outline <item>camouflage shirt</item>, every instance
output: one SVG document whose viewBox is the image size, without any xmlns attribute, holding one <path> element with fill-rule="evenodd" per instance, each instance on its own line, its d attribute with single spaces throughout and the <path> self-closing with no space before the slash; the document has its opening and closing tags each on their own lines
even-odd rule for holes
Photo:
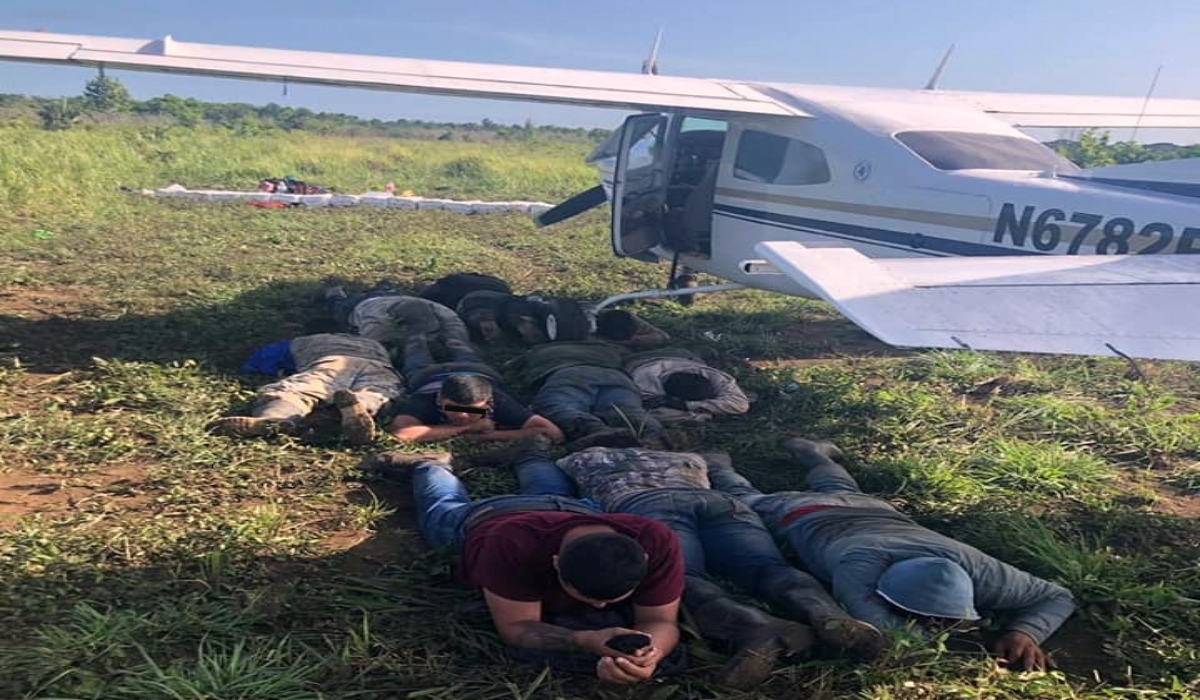
<svg viewBox="0 0 1200 700">
<path fill-rule="evenodd" d="M 635 448 L 614 448 L 594 447 L 567 456 L 557 461 L 557 465 L 576 482 L 581 496 L 597 501 L 607 510 L 611 510 L 628 497 L 647 490 L 670 489 L 710 489 L 706 462 L 700 454 L 657 451 Z"/>
</svg>

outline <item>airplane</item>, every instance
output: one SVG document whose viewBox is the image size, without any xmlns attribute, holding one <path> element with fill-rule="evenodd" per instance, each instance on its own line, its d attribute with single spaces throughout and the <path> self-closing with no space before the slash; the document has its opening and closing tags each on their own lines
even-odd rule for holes
<svg viewBox="0 0 1200 700">
<path fill-rule="evenodd" d="M 1200 227 L 1200 158 L 1081 169 L 1022 131 L 1020 127 L 1187 128 L 1200 126 L 1200 100 L 973 92 L 936 89 L 936 77 L 922 90 L 770 83 L 613 72 L 541 68 L 190 43 L 167 37 L 155 40 L 0 30 L 0 59 L 640 110 L 628 118 L 588 159 L 600 171 L 601 183 L 538 216 L 546 226 L 610 201 L 611 241 L 616 256 L 672 263 L 667 289 L 616 295 L 593 308 L 635 298 L 678 296 L 748 287 L 825 300 L 876 338 L 891 345 L 1200 361 Z M 720 285 L 688 286 L 695 271 L 728 280 Z"/>
</svg>

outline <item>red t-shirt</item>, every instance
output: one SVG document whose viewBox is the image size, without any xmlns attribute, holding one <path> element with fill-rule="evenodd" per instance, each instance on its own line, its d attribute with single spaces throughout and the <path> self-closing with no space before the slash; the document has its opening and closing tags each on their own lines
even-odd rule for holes
<svg viewBox="0 0 1200 700">
<path fill-rule="evenodd" d="M 678 539 L 666 525 L 640 516 L 621 514 L 591 515 L 558 511 L 530 511 L 502 515 L 483 522 L 470 531 L 463 544 L 459 575 L 464 582 L 486 589 L 503 598 L 525 602 L 542 601 L 543 612 L 562 613 L 587 605 L 571 597 L 562 589 L 551 558 L 559 551 L 564 534 L 577 526 L 602 524 L 637 541 L 648 554 L 646 575 L 630 599 L 634 605 L 649 607 L 665 605 L 681 598 L 685 581 L 684 562 Z"/>
</svg>

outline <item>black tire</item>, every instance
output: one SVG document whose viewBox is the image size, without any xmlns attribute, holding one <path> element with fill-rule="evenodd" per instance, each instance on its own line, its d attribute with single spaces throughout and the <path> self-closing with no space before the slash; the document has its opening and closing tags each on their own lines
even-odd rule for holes
<svg viewBox="0 0 1200 700">
<path fill-rule="evenodd" d="M 571 299 L 549 299 L 547 303 L 546 314 L 543 319 L 543 325 L 547 338 L 551 341 L 575 341 L 586 340 L 591 330 L 591 324 L 586 312 L 580 303 Z"/>
</svg>

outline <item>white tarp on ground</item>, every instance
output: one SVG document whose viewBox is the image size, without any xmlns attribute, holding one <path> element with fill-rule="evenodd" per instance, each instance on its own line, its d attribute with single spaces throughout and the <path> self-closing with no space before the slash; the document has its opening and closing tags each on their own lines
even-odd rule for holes
<svg viewBox="0 0 1200 700">
<path fill-rule="evenodd" d="M 441 210 L 464 214 L 477 214 L 510 212 L 537 215 L 553 207 L 546 202 L 513 201 L 488 202 L 473 200 L 467 201 L 411 196 L 397 196 L 387 192 L 369 192 L 357 195 L 341 194 L 296 194 L 255 191 L 251 192 L 203 189 L 191 190 L 176 183 L 164 188 L 139 190 L 145 196 L 179 198 L 201 201 L 263 201 L 280 202 L 314 208 L 327 207 L 366 206 L 381 208 L 405 209 Z"/>
</svg>

